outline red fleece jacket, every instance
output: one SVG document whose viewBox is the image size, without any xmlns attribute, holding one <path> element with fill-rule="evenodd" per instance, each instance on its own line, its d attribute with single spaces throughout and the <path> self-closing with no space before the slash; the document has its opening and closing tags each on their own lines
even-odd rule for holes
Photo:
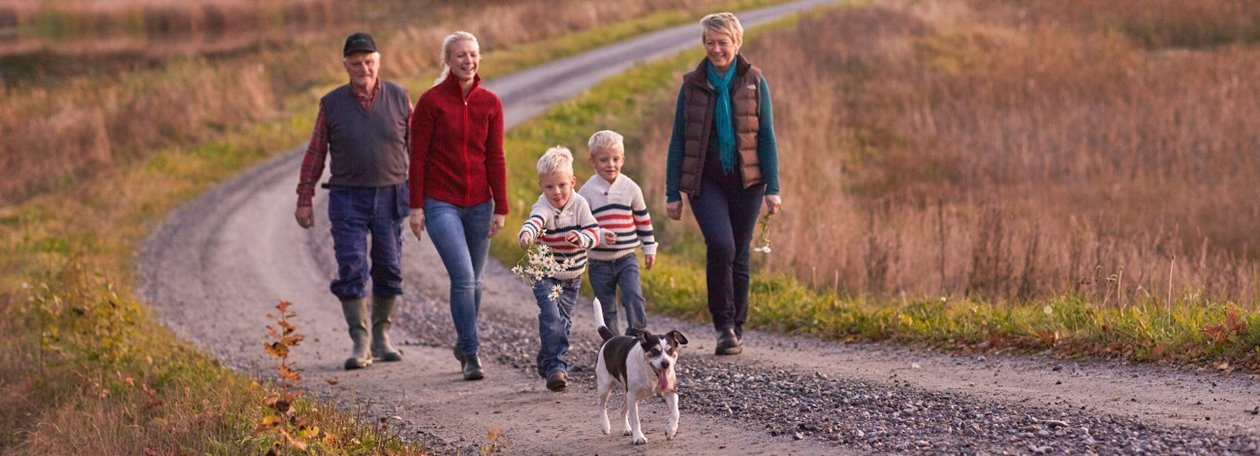
<svg viewBox="0 0 1260 456">
<path fill-rule="evenodd" d="M 409 176 L 410 206 L 414 209 L 424 208 L 424 196 L 462 207 L 470 207 L 493 199 L 495 205 L 494 214 L 507 214 L 509 210 L 506 188 L 506 167 L 503 147 L 504 119 L 502 103 L 498 96 L 480 86 L 480 77 L 476 75 L 470 93 L 465 98 L 457 80 L 449 75 L 444 81 L 426 91 L 417 102 L 410 122 L 410 159 Z"/>
</svg>

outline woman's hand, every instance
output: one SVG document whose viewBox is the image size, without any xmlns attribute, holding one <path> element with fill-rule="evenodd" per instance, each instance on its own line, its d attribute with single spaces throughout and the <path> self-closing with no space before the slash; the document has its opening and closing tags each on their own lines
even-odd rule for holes
<svg viewBox="0 0 1260 456">
<path fill-rule="evenodd" d="M 769 214 L 777 214 L 779 211 L 782 205 L 781 197 L 778 195 L 767 195 L 764 197 L 764 201 L 767 207 Z"/>
<path fill-rule="evenodd" d="M 412 231 L 417 240 L 421 240 L 423 231 L 425 230 L 424 222 L 425 218 L 424 213 L 422 208 L 412 208 L 412 212 L 409 218 L 409 224 Z"/>
<path fill-rule="evenodd" d="M 682 211 L 682 200 L 670 202 L 666 203 L 667 216 L 671 219 L 676 221 L 681 219 Z"/>
<path fill-rule="evenodd" d="M 492 237 L 500 231 L 505 225 L 506 216 L 501 214 L 494 214 L 491 222 L 488 237 Z"/>
</svg>

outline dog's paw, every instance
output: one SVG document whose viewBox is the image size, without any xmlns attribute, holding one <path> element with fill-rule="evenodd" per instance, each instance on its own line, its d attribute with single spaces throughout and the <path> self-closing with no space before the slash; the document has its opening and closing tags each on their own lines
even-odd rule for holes
<svg viewBox="0 0 1260 456">
<path fill-rule="evenodd" d="M 632 435 L 632 431 L 631 430 L 627 428 L 628 429 L 623 430 L 623 436 L 630 436 Z"/>
<path fill-rule="evenodd" d="M 610 426 L 606 423 L 601 426 L 601 430 L 604 435 L 609 435 L 611 434 L 611 430 Z"/>
<path fill-rule="evenodd" d="M 647 440 L 645 436 L 641 435 L 637 436 L 635 436 L 632 440 L 633 445 L 637 445 L 646 444 Z"/>
<path fill-rule="evenodd" d="M 676 435 L 677 431 L 676 429 L 672 430 L 667 430 L 666 435 L 666 439 L 669 440 L 673 440 Z"/>
</svg>

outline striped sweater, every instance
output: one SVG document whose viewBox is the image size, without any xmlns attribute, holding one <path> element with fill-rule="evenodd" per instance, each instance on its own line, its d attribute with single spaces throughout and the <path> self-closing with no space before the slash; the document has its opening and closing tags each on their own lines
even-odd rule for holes
<svg viewBox="0 0 1260 456">
<path fill-rule="evenodd" d="M 612 184 L 597 174 L 585 182 L 579 192 L 589 203 L 596 220 L 602 231 L 612 231 L 618 236 L 614 245 L 606 245 L 600 244 L 589 253 L 591 259 L 603 261 L 611 261 L 632 253 L 641 244 L 645 255 L 654 255 L 658 245 L 654 238 L 651 220 L 641 189 L 633 180 L 623 174 L 618 176 Z"/>
<path fill-rule="evenodd" d="M 574 193 L 565 207 L 560 209 L 554 208 L 542 194 L 532 208 L 530 214 L 518 234 L 518 238 L 526 236 L 537 239 L 542 232 L 541 241 L 551 250 L 554 260 L 561 263 L 571 259 L 574 263 L 564 271 L 556 274 L 554 278 L 564 280 L 578 278 L 584 272 L 587 262 L 587 250 L 598 243 L 599 227 L 587 201 L 580 194 Z M 569 232 L 578 232 L 580 245 L 569 244 L 565 239 Z"/>
</svg>

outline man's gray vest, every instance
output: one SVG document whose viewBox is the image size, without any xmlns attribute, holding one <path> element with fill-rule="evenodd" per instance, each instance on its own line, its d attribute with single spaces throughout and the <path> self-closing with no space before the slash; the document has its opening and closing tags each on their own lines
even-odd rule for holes
<svg viewBox="0 0 1260 456">
<path fill-rule="evenodd" d="M 408 179 L 408 151 L 407 147 L 409 100 L 408 92 L 400 86 L 383 80 L 378 80 L 382 86 L 370 110 L 365 110 L 355 97 L 348 83 L 325 95 L 321 100 L 328 128 L 330 164 L 330 185 L 358 187 L 382 187 L 400 184 Z"/>
</svg>

